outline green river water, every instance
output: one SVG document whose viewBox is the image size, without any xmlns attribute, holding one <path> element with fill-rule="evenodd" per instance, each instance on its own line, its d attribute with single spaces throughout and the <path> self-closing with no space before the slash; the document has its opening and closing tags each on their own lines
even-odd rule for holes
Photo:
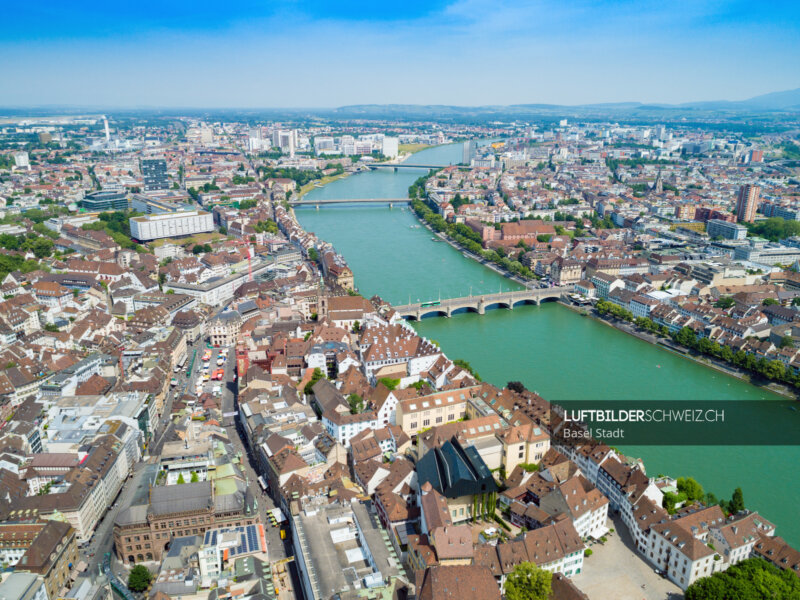
<svg viewBox="0 0 800 600">
<path fill-rule="evenodd" d="M 537 306 L 524 306 L 511 310 L 489 310 L 485 316 L 469 313 L 424 319 L 414 325 L 421 334 L 440 343 L 448 357 L 468 360 L 484 379 L 499 386 L 516 379 L 549 400 L 587 399 L 698 400 L 764 400 L 763 410 L 773 415 L 776 423 L 798 422 L 800 411 L 790 410 L 791 402 L 772 393 L 716 371 L 635 338 L 552 302 Z M 301 225 L 333 244 L 344 255 L 353 270 L 357 287 L 366 298 L 376 294 L 395 304 L 515 289 L 519 286 L 466 257 L 445 243 L 433 241 L 431 233 L 422 227 L 408 208 L 375 204 L 338 204 L 319 209 L 309 206 L 295 210 Z M 796 470 L 800 460 L 800 446 L 735 446 L 689 446 L 679 445 L 661 446 L 619 446 L 624 453 L 643 458 L 649 475 L 691 476 L 719 497 L 729 498 L 735 486 L 742 487 L 747 507 L 758 511 L 777 525 L 777 533 L 795 545 L 800 543 L 800 524 L 797 520 L 800 489 Z M 308 199 L 395 198 L 407 195 L 408 186 L 426 171 L 397 169 L 360 173 L 311 191 Z M 413 156 L 409 164 L 448 164 L 461 160 L 461 145 L 432 147 Z"/>
</svg>

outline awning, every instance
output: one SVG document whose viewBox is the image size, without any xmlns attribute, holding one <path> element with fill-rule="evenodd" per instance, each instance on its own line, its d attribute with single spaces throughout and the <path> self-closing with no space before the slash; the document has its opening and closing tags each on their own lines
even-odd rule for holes
<svg viewBox="0 0 800 600">
<path fill-rule="evenodd" d="M 593 539 L 598 540 L 609 533 L 609 528 L 604 525 L 593 535 L 592 535 L 587 536 Z"/>
<path fill-rule="evenodd" d="M 268 512 L 274 517 L 274 518 L 278 523 L 282 523 L 287 520 L 285 516 L 279 507 L 277 507 Z"/>
</svg>

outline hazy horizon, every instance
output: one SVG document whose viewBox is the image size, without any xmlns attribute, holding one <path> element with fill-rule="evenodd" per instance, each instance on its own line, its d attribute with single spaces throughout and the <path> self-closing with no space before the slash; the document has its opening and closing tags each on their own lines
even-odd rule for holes
<svg viewBox="0 0 800 600">
<path fill-rule="evenodd" d="M 246 109 L 323 109 L 358 104 L 398 104 L 471 106 L 527 104 L 576 105 L 629 102 L 661 104 L 725 100 L 735 101 L 799 87 L 800 5 L 780 2 L 764 6 L 736 0 L 673 3 L 621 1 L 541 2 L 502 3 L 483 0 L 371 3 L 280 0 L 266 3 L 244 0 L 223 8 L 209 1 L 160 3 L 150 0 L 119 6 L 88 0 L 66 4 L 45 0 L 38 3 L 15 3 L 7 7 L 0 28 L 0 50 L 5 58 L 0 105 L 8 107 L 78 106 L 82 107 Z"/>
</svg>

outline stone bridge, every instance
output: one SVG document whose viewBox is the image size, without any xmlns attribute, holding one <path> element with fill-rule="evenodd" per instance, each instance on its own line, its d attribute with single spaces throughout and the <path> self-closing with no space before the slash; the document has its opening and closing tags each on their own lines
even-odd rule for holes
<svg viewBox="0 0 800 600">
<path fill-rule="evenodd" d="M 522 304 L 534 304 L 539 305 L 542 301 L 557 300 L 566 294 L 572 292 L 574 286 L 569 285 L 560 287 L 540 288 L 531 288 L 524 290 L 494 293 L 433 301 L 421 302 L 404 305 L 394 306 L 394 308 L 403 318 L 411 320 L 418 320 L 426 316 L 435 315 L 450 317 L 455 311 L 464 310 L 484 314 L 488 308 L 505 308 L 511 310 L 516 306 Z"/>
</svg>

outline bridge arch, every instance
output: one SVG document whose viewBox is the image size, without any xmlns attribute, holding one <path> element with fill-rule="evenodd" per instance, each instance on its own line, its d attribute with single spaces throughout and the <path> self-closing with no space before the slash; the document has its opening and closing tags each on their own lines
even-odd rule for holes
<svg viewBox="0 0 800 600">
<path fill-rule="evenodd" d="M 464 314 L 472 312 L 473 313 L 479 314 L 479 310 L 477 306 L 471 305 L 465 305 L 467 306 L 462 306 L 451 310 L 450 314 L 453 315 L 460 314 Z"/>
<path fill-rule="evenodd" d="M 420 310 L 418 314 L 418 320 L 422 320 L 424 318 L 432 316 L 441 316 L 448 317 L 449 315 L 447 309 L 436 307 L 438 308 L 430 309 Z"/>
<path fill-rule="evenodd" d="M 538 305 L 541 300 L 537 297 L 532 297 L 530 298 L 526 298 L 514 301 L 513 304 L 514 306 L 529 305 Z"/>
<path fill-rule="evenodd" d="M 484 310 L 489 310 L 505 308 L 506 309 L 513 310 L 513 302 L 505 301 L 494 301 L 484 305 Z"/>
<path fill-rule="evenodd" d="M 557 302 L 560 298 L 560 296 L 556 295 L 553 295 L 549 296 L 545 296 L 540 298 L 539 301 L 540 303 L 549 302 Z"/>
</svg>

